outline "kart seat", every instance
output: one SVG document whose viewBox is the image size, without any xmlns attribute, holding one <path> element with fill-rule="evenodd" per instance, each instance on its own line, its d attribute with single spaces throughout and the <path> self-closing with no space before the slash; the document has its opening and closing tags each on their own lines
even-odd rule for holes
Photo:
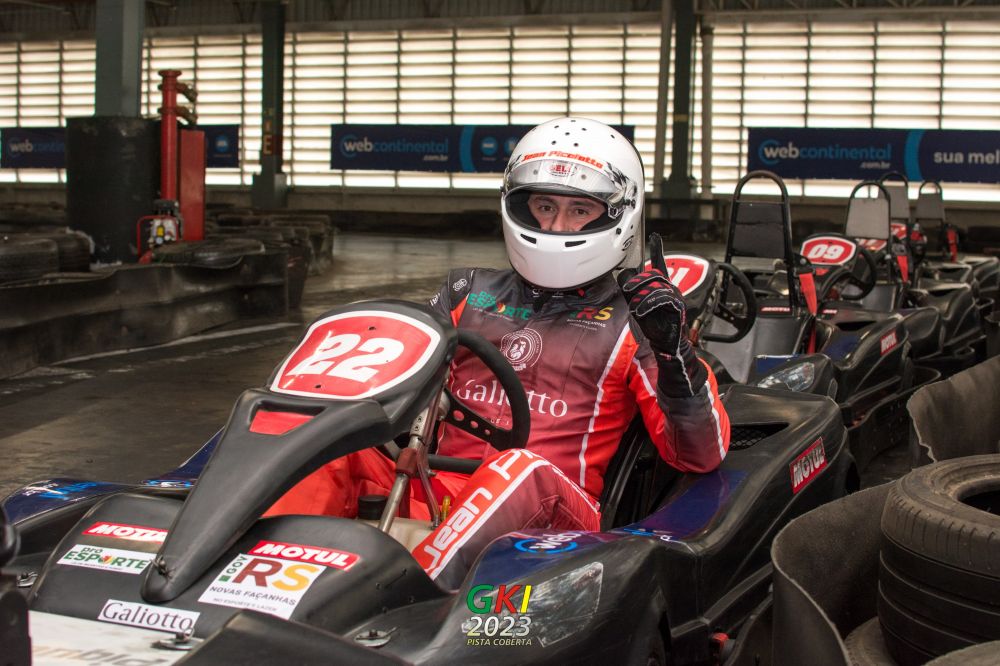
<svg viewBox="0 0 1000 666">
<path fill-rule="evenodd" d="M 1000 291 L 1000 258 L 994 256 L 980 255 L 961 255 L 960 260 L 972 267 L 973 275 L 979 287 L 981 297 L 997 299 Z"/>
<path fill-rule="evenodd" d="M 832 310 L 832 314 L 824 314 L 818 325 L 817 348 L 822 353 L 829 353 L 823 351 L 832 334 L 831 326 L 844 330 L 857 330 L 869 324 L 895 319 L 897 315 L 901 316 L 913 351 L 913 356 L 920 356 L 937 352 L 940 346 L 939 339 L 941 327 L 940 313 L 934 307 L 915 308 L 895 312 L 866 310 L 857 301 L 837 301 L 825 303 L 826 309 Z"/>
<path fill-rule="evenodd" d="M 910 218 L 910 213 L 908 191 L 906 183 L 898 182 L 891 182 L 883 181 L 882 184 L 889 196 L 890 206 L 890 216 L 892 220 L 907 224 Z"/>
<path fill-rule="evenodd" d="M 970 285 L 959 283 L 943 283 L 933 287 L 909 290 L 909 300 L 919 307 L 934 307 L 940 314 L 944 331 L 944 340 L 946 344 L 959 338 L 965 338 L 971 330 L 979 333 L 978 311 L 976 307 L 976 300 Z"/>
<path fill-rule="evenodd" d="M 718 359 L 735 381 L 742 383 L 747 381 L 756 355 L 786 355 L 796 353 L 809 318 L 799 316 L 794 312 L 789 312 L 789 302 L 787 298 L 771 299 L 764 298 L 758 301 L 758 315 L 752 327 L 745 337 L 735 343 L 718 343 L 707 341 L 703 343 L 704 349 Z M 724 323 L 716 330 L 719 320 L 713 319 L 708 330 L 723 332 Z"/>
<path fill-rule="evenodd" d="M 934 307 L 918 307 L 920 308 L 904 309 L 900 310 L 910 343 L 913 357 L 919 358 L 933 354 L 941 350 L 943 338 L 942 334 L 943 326 L 940 312 Z"/>
<path fill-rule="evenodd" d="M 849 202 L 845 232 L 846 237 L 883 240 L 888 243 L 891 237 L 889 201 L 883 198 L 856 198 L 852 197 Z"/>
<path fill-rule="evenodd" d="M 917 280 L 917 286 L 934 286 L 940 283 L 945 282 L 972 283 L 973 278 L 973 267 L 969 264 L 961 262 L 939 261 L 924 261 L 920 267 Z"/>
<path fill-rule="evenodd" d="M 859 301 L 862 308 L 875 311 L 884 312 L 890 312 L 896 309 L 900 287 L 895 282 L 879 282 L 873 288 L 870 293 Z"/>
</svg>

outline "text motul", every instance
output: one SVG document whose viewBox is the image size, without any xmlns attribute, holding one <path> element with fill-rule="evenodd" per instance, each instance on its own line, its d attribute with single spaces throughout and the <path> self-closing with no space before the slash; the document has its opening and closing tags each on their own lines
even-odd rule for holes
<svg viewBox="0 0 1000 666">
<path fill-rule="evenodd" d="M 884 354 L 896 346 L 897 342 L 897 337 L 895 332 L 893 332 L 881 338 L 880 343 L 881 350 L 881 354 Z"/>
<path fill-rule="evenodd" d="M 817 440 L 812 446 L 795 460 L 791 465 L 792 483 L 793 493 L 796 493 L 818 474 L 821 469 L 826 466 L 825 450 L 822 445 L 822 440 Z"/>
<path fill-rule="evenodd" d="M 119 524 L 102 522 L 98 522 L 93 525 L 84 532 L 84 534 L 119 538 L 139 541 L 158 542 L 163 542 L 167 534 L 166 530 Z"/>
<path fill-rule="evenodd" d="M 252 555 L 261 555 L 277 557 L 283 559 L 322 564 L 329 567 L 344 569 L 348 569 L 360 559 L 357 555 L 341 551 L 312 546 L 277 542 L 261 541 L 248 552 Z"/>
</svg>

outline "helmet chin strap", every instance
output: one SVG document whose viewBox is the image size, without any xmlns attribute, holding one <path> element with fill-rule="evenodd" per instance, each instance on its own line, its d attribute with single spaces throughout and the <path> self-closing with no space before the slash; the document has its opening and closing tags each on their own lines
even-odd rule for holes
<svg viewBox="0 0 1000 666">
<path fill-rule="evenodd" d="M 518 277 L 529 287 L 534 291 L 539 293 L 533 298 L 533 310 L 537 312 L 554 296 L 559 293 L 581 290 L 585 291 L 595 284 L 604 280 L 613 274 L 609 271 L 585 283 L 571 287 L 565 288 L 547 288 L 533 284 L 518 273 Z"/>
</svg>

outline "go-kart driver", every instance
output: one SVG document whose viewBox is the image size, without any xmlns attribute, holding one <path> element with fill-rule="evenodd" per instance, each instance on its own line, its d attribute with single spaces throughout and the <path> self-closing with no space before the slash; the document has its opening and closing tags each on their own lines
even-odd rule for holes
<svg viewBox="0 0 1000 666">
<path fill-rule="evenodd" d="M 644 175 L 638 152 L 624 136 L 603 123 L 580 118 L 562 118 L 535 127 L 516 145 L 505 173 L 502 189 L 503 234 L 513 270 L 455 269 L 430 303 L 457 326 L 474 330 L 498 346 L 517 372 L 528 396 L 532 422 L 527 448 L 499 452 L 470 434 L 446 426 L 440 431 L 438 453 L 484 461 L 472 476 L 440 471 L 431 478 L 435 495 L 456 498 L 450 516 L 413 550 L 414 557 L 442 587 L 457 588 L 484 545 L 501 534 L 525 528 L 599 531 L 599 505 L 605 471 L 627 426 L 638 409 L 662 459 L 680 471 L 707 472 L 719 466 L 729 447 L 729 425 L 711 369 L 696 357 L 685 333 L 685 305 L 677 289 L 657 269 L 620 277 L 621 289 L 611 273 L 625 261 L 631 243 L 641 243 Z M 394 480 L 394 462 L 373 448 L 336 459 L 299 483 L 269 510 L 268 515 L 299 513 L 356 516 L 359 495 L 389 493 Z M 502 427 L 510 427 L 510 410 L 498 382 L 478 359 L 460 349 L 452 365 L 450 388 L 455 396 Z M 409 516 L 429 518 L 420 483 L 411 485 Z"/>
</svg>

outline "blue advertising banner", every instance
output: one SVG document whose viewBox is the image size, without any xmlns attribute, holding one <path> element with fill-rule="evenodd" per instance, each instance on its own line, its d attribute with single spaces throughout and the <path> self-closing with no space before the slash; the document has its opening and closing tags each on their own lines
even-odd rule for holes
<svg viewBox="0 0 1000 666">
<path fill-rule="evenodd" d="M 0 129 L 0 168 L 65 168 L 65 127 L 38 128 L 25 128 L 7 127 Z M 194 128 L 205 132 L 206 144 L 206 167 L 211 168 L 238 168 L 240 164 L 239 159 L 239 125 L 201 125 Z"/>
<path fill-rule="evenodd" d="M 534 125 L 396 125 L 374 124 L 340 124 L 331 126 L 331 169 L 423 171 L 479 173 L 502 173 L 516 144 Z M 617 126 L 618 130 L 632 141 L 634 134 L 634 126 Z"/>
<path fill-rule="evenodd" d="M 206 146 L 206 167 L 211 168 L 239 168 L 240 162 L 239 125 L 235 124 L 228 125 L 199 125 L 194 128 L 205 132 Z"/>
<path fill-rule="evenodd" d="M 787 178 L 847 179 L 852 180 L 876 179 L 888 171 L 900 171 L 911 181 L 938 180 L 951 182 L 1000 183 L 1000 131 L 794 128 L 750 128 L 748 142 L 748 166 L 750 170 L 765 169 Z"/>
<path fill-rule="evenodd" d="M 5 127 L 0 129 L 0 168 L 63 168 L 65 164 L 65 129 L 61 127 L 37 127 L 27 128 Z"/>
</svg>

